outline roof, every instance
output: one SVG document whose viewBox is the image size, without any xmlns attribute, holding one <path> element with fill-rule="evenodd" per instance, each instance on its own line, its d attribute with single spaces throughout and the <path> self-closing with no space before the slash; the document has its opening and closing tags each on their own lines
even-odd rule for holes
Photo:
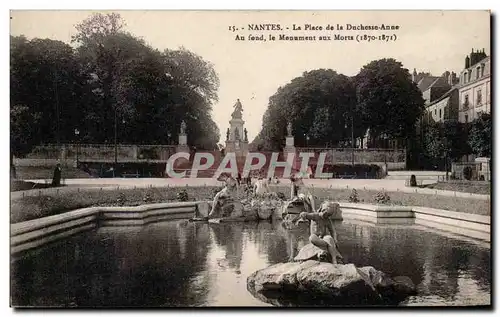
<svg viewBox="0 0 500 317">
<path fill-rule="evenodd" d="M 425 76 L 427 77 L 423 77 L 417 84 L 418 87 L 422 92 L 426 90 L 439 78 L 435 76 Z"/>
<path fill-rule="evenodd" d="M 445 77 L 441 76 L 428 76 L 423 78 L 419 81 L 417 85 L 419 89 L 423 92 L 429 89 L 434 87 L 439 88 L 445 88 L 450 86 Z"/>
<path fill-rule="evenodd" d="M 453 92 L 453 91 L 458 89 L 458 87 L 456 86 L 454 87 L 453 87 L 444 94 L 439 98 L 427 105 L 426 107 L 429 107 L 437 103 L 450 96 Z"/>
<path fill-rule="evenodd" d="M 486 61 L 490 59 L 490 56 L 487 56 L 476 63 L 472 65 L 471 64 L 469 68 L 466 69 L 471 69 L 477 67 L 477 65 L 484 63 L 488 62 Z"/>
</svg>

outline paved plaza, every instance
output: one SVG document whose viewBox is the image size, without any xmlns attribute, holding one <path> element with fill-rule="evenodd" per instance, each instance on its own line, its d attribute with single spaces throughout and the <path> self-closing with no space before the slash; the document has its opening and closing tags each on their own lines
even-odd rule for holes
<svg viewBox="0 0 500 317">
<path fill-rule="evenodd" d="M 406 187 L 406 179 L 304 179 L 303 181 L 306 187 L 313 188 L 351 189 L 351 188 L 371 190 L 384 190 L 390 192 L 402 192 L 437 195 L 472 198 L 473 199 L 486 200 L 490 199 L 490 195 L 473 194 L 469 193 L 422 188 Z M 41 191 L 52 190 L 58 190 L 62 191 L 72 189 L 75 187 L 86 188 L 95 188 L 112 189 L 118 186 L 122 188 L 147 187 L 154 187 L 215 186 L 222 186 L 223 182 L 210 178 L 184 178 L 180 179 L 168 178 L 91 178 L 87 179 L 65 179 L 64 184 L 68 186 L 57 189 L 45 189 Z M 39 194 L 39 189 L 20 192 L 11 193 L 12 198 L 23 195 L 34 195 Z M 280 179 L 278 185 L 286 185 L 290 184 L 289 179 Z M 422 184 L 428 184 L 435 183 L 436 179 L 423 179 Z M 31 180 L 29 181 L 41 183 L 49 182 L 49 180 Z"/>
</svg>

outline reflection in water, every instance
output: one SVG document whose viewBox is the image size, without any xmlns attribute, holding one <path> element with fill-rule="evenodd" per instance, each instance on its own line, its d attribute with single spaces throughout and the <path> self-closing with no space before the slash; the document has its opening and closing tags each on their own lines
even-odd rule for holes
<svg viewBox="0 0 500 317">
<path fill-rule="evenodd" d="M 103 228 L 27 253 L 12 261 L 12 303 L 16 306 L 133 306 L 150 307 L 173 306 L 265 306 L 269 304 L 252 296 L 246 289 L 246 278 L 255 271 L 276 263 L 289 261 L 308 240 L 307 226 L 289 230 L 283 229 L 280 223 L 262 222 L 210 224 L 173 221 L 136 228 Z M 406 226 L 374 225 L 345 221 L 335 224 L 338 234 L 339 248 L 346 261 L 362 266 L 370 265 L 393 276 L 408 275 L 418 287 L 419 294 L 408 299 L 406 305 L 432 304 L 445 305 L 490 304 L 490 249 Z M 271 301 L 275 306 L 285 304 Z"/>
</svg>

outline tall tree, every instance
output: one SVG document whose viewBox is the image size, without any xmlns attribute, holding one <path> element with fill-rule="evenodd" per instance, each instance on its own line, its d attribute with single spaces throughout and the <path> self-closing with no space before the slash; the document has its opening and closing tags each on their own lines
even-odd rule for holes
<svg viewBox="0 0 500 317">
<path fill-rule="evenodd" d="M 371 62 L 364 66 L 356 77 L 357 91 L 362 114 L 362 119 L 374 137 L 384 134 L 394 138 L 405 138 L 409 139 L 415 135 L 415 124 L 420 117 L 424 110 L 424 101 L 421 93 L 415 84 L 411 81 L 411 77 L 409 71 L 402 67 L 401 63 L 393 59 L 382 59 Z"/>
<path fill-rule="evenodd" d="M 32 148 L 40 143 L 42 136 L 38 132 L 37 126 L 41 123 L 42 114 L 38 112 L 33 112 L 28 106 L 20 105 L 13 105 L 10 110 L 10 150 L 11 156 L 22 157 L 31 152 Z"/>
<path fill-rule="evenodd" d="M 33 112 L 42 115 L 36 132 L 44 137 L 43 142 L 63 142 L 71 140 L 72 131 L 78 123 L 81 117 L 81 110 L 86 101 L 87 88 L 86 83 L 87 78 L 81 69 L 80 64 L 71 47 L 63 42 L 46 39 L 34 39 L 29 41 L 23 37 L 11 38 L 11 68 L 10 72 L 11 84 L 11 107 L 17 105 L 23 105 L 27 107 Z"/>
<path fill-rule="evenodd" d="M 322 146 L 326 144 L 336 145 L 342 140 L 350 137 L 350 119 L 350 115 L 356 113 L 356 105 L 354 85 L 350 78 L 340 74 L 330 69 L 319 69 L 304 73 L 301 77 L 294 78 L 289 84 L 279 88 L 269 101 L 269 107 L 264 115 L 262 129 L 259 138 L 267 148 L 276 149 L 281 147 L 285 136 L 287 122 L 292 121 L 293 131 L 297 145 Z M 357 136 L 360 131 L 356 130 Z"/>
<path fill-rule="evenodd" d="M 462 156 L 470 153 L 470 148 L 467 142 L 467 135 L 466 126 L 458 122 L 450 121 L 438 122 L 430 124 L 426 129 L 425 139 L 424 141 L 426 153 L 430 158 L 435 159 L 445 157 L 449 158 L 453 161 L 458 161 Z"/>
<path fill-rule="evenodd" d="M 118 14 L 94 14 L 77 26 L 78 33 L 72 40 L 79 44 L 78 53 L 92 77 L 93 90 L 98 100 L 86 110 L 87 128 L 100 141 L 112 142 L 116 129 L 119 142 L 163 144 L 171 142 L 178 134 L 181 120 L 187 122 L 191 144 L 202 147 L 213 147 L 217 144 L 219 133 L 211 116 L 212 105 L 217 99 L 219 80 L 211 64 L 187 49 L 159 51 L 145 44 L 145 42 L 124 31 L 125 23 Z"/>
<path fill-rule="evenodd" d="M 491 114 L 481 113 L 481 115 L 471 123 L 471 126 L 469 134 L 468 143 L 470 146 L 473 153 L 479 156 L 484 157 L 491 157 L 492 151 L 492 119 Z"/>
</svg>

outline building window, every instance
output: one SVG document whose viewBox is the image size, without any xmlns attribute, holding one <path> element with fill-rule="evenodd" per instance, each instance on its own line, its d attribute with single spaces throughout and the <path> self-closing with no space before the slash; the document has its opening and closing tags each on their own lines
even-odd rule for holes
<svg viewBox="0 0 500 317">
<path fill-rule="evenodd" d="M 482 64 L 481 67 L 481 77 L 483 77 L 484 76 L 485 64 Z"/>
<path fill-rule="evenodd" d="M 476 105 L 479 106 L 482 104 L 482 92 L 480 88 L 477 92 L 477 96 Z"/>
<path fill-rule="evenodd" d="M 441 120 L 442 116 L 442 111 L 440 108 L 439 113 L 439 117 Z"/>
<path fill-rule="evenodd" d="M 467 109 L 469 105 L 469 97 L 467 93 L 464 97 L 464 100 L 463 105 L 465 109 Z"/>
<path fill-rule="evenodd" d="M 471 80 L 472 71 L 470 69 L 468 72 L 468 80 L 466 81 L 470 82 Z"/>
<path fill-rule="evenodd" d="M 479 65 L 476 69 L 476 79 L 479 79 L 481 77 L 480 72 L 481 72 L 481 68 Z"/>
<path fill-rule="evenodd" d="M 434 115 L 435 117 L 437 113 L 437 109 L 434 109 Z"/>
<path fill-rule="evenodd" d="M 465 123 L 468 123 L 468 114 L 465 114 Z"/>
<path fill-rule="evenodd" d="M 466 83 L 466 79 L 467 73 L 465 72 L 463 76 L 463 83 L 465 84 Z"/>
</svg>

